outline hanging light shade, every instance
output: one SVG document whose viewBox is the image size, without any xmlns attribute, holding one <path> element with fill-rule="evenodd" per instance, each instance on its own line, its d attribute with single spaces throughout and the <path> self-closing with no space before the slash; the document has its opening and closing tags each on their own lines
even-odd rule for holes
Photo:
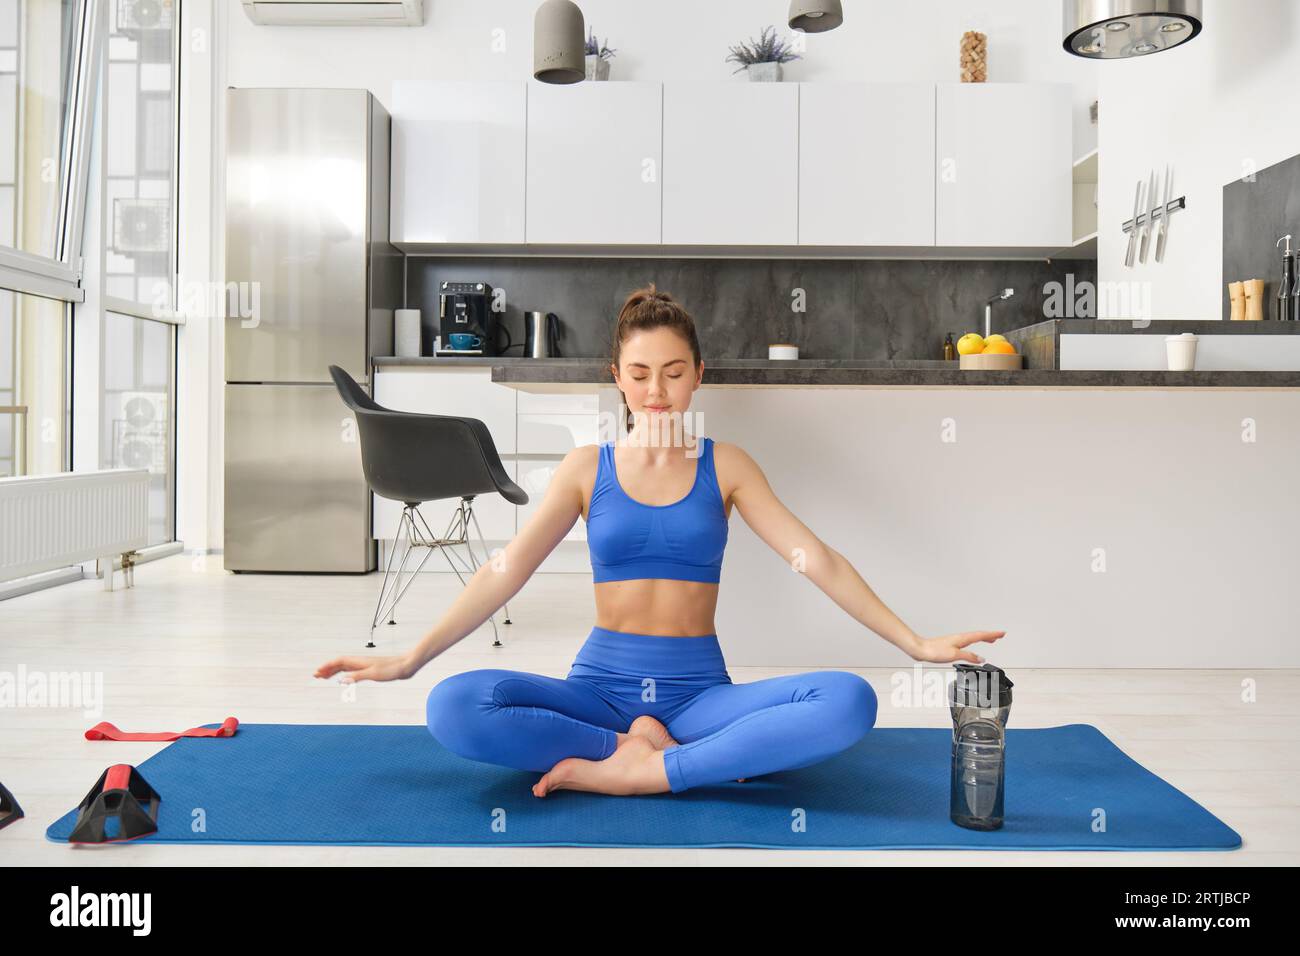
<svg viewBox="0 0 1300 956">
<path fill-rule="evenodd" d="M 585 79 L 585 32 L 583 15 L 579 7 L 570 0 L 546 0 L 536 11 L 534 25 L 534 78 L 542 82 L 560 84 L 576 83 Z"/>
<path fill-rule="evenodd" d="M 1064 0 L 1064 50 L 1077 56 L 1095 59 L 1115 59 L 1141 56 L 1166 50 L 1184 43 L 1198 35 L 1202 28 L 1202 0 Z"/>
<path fill-rule="evenodd" d="M 788 20 L 790 29 L 811 33 L 825 32 L 840 26 L 843 21 L 843 14 L 840 0 L 791 0 Z"/>
</svg>

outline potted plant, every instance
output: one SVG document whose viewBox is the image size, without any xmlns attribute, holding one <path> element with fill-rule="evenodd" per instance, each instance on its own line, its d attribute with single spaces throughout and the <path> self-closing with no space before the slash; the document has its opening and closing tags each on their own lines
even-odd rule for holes
<svg viewBox="0 0 1300 956">
<path fill-rule="evenodd" d="M 763 30 L 758 39 L 731 47 L 726 61 L 741 64 L 735 72 L 745 69 L 751 81 L 777 82 L 782 80 L 783 74 L 782 64 L 801 57 L 793 52 L 786 40 L 777 36 L 774 27 L 770 26 Z"/>
<path fill-rule="evenodd" d="M 592 29 L 585 43 L 585 52 L 586 80 L 608 80 L 610 68 L 609 60 L 617 52 L 605 45 L 603 41 L 598 42 Z"/>
</svg>

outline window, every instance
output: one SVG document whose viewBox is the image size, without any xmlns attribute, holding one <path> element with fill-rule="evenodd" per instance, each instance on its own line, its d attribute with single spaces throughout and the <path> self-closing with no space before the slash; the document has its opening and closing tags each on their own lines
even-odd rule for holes
<svg viewBox="0 0 1300 956">
<path fill-rule="evenodd" d="M 70 469 L 70 326 L 72 304 L 85 300 L 79 282 L 82 218 L 87 181 L 88 96 L 93 95 L 97 4 L 81 0 L 0 0 L 0 475 L 46 474 Z"/>
<path fill-rule="evenodd" d="M 150 546 L 175 540 L 175 372 L 177 337 L 174 305 L 176 128 L 175 115 L 178 9 L 168 0 L 115 0 L 108 18 L 106 56 L 100 105 L 102 112 L 102 174 L 99 180 L 101 235 L 101 297 L 105 307 L 100 335 L 99 442 L 100 467 L 148 468 L 150 475 Z"/>
<path fill-rule="evenodd" d="M 104 186 L 105 260 L 103 291 L 109 304 L 132 303 L 154 315 L 171 314 L 175 250 L 173 238 L 174 104 L 174 27 L 172 3 L 149 0 L 120 0 L 113 6 L 108 35 L 105 109 L 107 146 Z"/>
<path fill-rule="evenodd" d="M 58 256 L 62 191 L 65 184 L 64 151 L 68 145 L 72 70 L 77 48 L 78 4 L 73 0 L 0 0 L 0 245 L 46 258 Z"/>
<path fill-rule="evenodd" d="M 169 324 L 110 312 L 105 315 L 101 352 L 103 362 L 100 437 L 101 468 L 147 468 L 150 473 L 149 515 L 150 519 L 149 546 L 174 540 L 174 419 L 175 326 Z"/>
<path fill-rule="evenodd" d="M 66 361 L 67 303 L 0 288 L 0 477 L 57 473 L 68 470 L 68 425 L 70 410 Z"/>
</svg>

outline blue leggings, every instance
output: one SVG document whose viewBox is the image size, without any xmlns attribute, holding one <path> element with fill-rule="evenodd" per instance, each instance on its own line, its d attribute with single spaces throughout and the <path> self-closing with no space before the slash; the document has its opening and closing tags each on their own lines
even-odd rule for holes
<svg viewBox="0 0 1300 956">
<path fill-rule="evenodd" d="M 615 752 L 618 732 L 626 733 L 635 717 L 648 714 L 660 721 L 679 744 L 664 749 L 664 763 L 671 792 L 812 765 L 852 746 L 875 724 L 877 695 L 866 680 L 848 671 L 818 671 L 737 684 L 731 682 L 716 635 L 681 637 L 636 634 L 594 627 L 565 679 L 500 669 L 473 670 L 448 677 L 431 689 L 427 704 L 427 725 L 432 735 L 449 750 L 469 759 L 543 773 L 568 756 L 601 761 Z"/>
</svg>

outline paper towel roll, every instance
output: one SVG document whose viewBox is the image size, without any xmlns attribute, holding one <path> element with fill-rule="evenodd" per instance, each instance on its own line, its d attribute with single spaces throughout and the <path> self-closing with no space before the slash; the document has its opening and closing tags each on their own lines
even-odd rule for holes
<svg viewBox="0 0 1300 956">
<path fill-rule="evenodd" d="M 396 309 L 394 315 L 394 354 L 399 357 L 419 357 L 421 353 L 421 324 L 420 309 Z"/>
</svg>

